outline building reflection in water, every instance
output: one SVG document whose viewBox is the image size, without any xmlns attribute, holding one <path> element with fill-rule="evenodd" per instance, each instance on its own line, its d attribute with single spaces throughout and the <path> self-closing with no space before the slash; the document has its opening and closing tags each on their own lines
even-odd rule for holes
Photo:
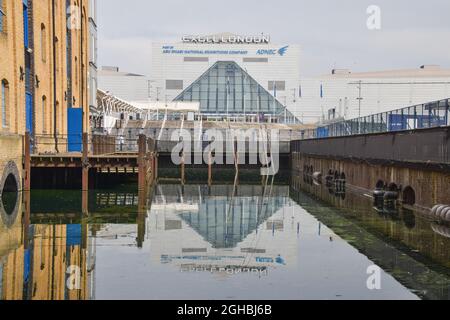
<svg viewBox="0 0 450 320">
<path fill-rule="evenodd" d="M 95 261 L 95 239 L 88 236 L 88 225 L 82 222 L 80 214 L 80 208 L 72 214 L 68 214 L 63 210 L 56 216 L 45 217 L 48 213 L 39 211 L 31 213 L 30 193 L 18 193 L 20 209 L 15 215 L 2 216 L 0 220 L 0 299 L 7 300 L 84 300 L 93 298 L 93 280 Z M 55 198 L 51 202 L 55 207 L 65 202 Z M 35 213 L 39 218 L 34 218 Z"/>
<path fill-rule="evenodd" d="M 220 273 L 247 272 L 265 276 L 269 268 L 281 267 L 287 264 L 296 265 L 295 243 L 289 244 L 287 240 L 294 238 L 287 235 L 275 238 L 274 234 L 295 233 L 297 223 L 290 208 L 289 187 L 251 186 L 163 186 L 157 187 L 150 209 L 143 212 L 139 208 L 144 202 L 135 192 L 91 192 L 87 194 L 70 191 L 39 191 L 19 195 L 15 214 L 1 214 L 0 227 L 0 298 L 7 300 L 78 300 L 95 299 L 95 264 L 96 246 L 109 239 L 119 239 L 123 245 L 141 248 L 152 233 L 152 257 L 159 263 L 166 264 L 173 263 L 183 271 L 208 270 Z"/>
<path fill-rule="evenodd" d="M 160 185 L 156 190 L 149 218 L 149 232 L 152 236 L 152 260 L 167 264 L 172 264 L 184 272 L 204 271 L 230 275 L 239 272 L 248 272 L 266 276 L 270 268 L 281 267 L 288 264 L 292 267 L 297 264 L 296 245 L 296 237 L 292 236 L 297 230 L 299 216 L 293 214 L 293 203 L 290 199 L 288 186 L 269 187 L 257 186 L 240 186 L 236 188 L 232 186 L 182 186 Z"/>
<path fill-rule="evenodd" d="M 307 233 L 320 236 L 303 239 L 306 246 L 320 239 L 338 245 L 341 238 L 391 274 L 400 282 L 424 298 L 449 299 L 449 277 L 420 259 L 428 259 L 448 269 L 450 233 L 447 227 L 429 222 L 408 211 L 400 211 L 396 214 L 381 214 L 373 209 L 369 199 L 355 196 L 346 190 L 344 195 L 329 192 L 326 185 L 311 185 L 294 179 L 292 186 L 196 186 L 156 185 L 150 206 L 146 195 L 125 191 L 79 193 L 71 191 L 37 192 L 19 194 L 14 205 L 1 206 L 0 233 L 0 298 L 10 300 L 18 299 L 43 300 L 51 299 L 83 300 L 96 298 L 96 261 L 97 247 L 107 246 L 117 252 L 115 246 L 134 248 L 142 254 L 149 254 L 152 264 L 183 273 L 212 273 L 220 279 L 246 273 L 259 277 L 269 277 L 273 271 L 297 275 L 306 265 L 299 265 L 299 242 L 307 224 Z M 325 247 L 313 246 L 314 250 Z"/>
</svg>

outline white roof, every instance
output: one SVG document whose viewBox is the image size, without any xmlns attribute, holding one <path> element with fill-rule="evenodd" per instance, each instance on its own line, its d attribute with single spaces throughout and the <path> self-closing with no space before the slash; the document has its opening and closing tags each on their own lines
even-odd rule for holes
<svg viewBox="0 0 450 320">
<path fill-rule="evenodd" d="M 376 78 L 423 78 L 450 77 L 450 69 L 441 68 L 440 66 L 436 65 L 424 65 L 419 68 L 415 69 L 409 69 L 391 70 L 368 72 L 356 72 L 354 73 L 347 69 L 336 69 L 334 73 L 322 76 L 321 78 L 328 78 L 332 79 L 336 78 L 347 79 L 353 79 Z"/>
</svg>

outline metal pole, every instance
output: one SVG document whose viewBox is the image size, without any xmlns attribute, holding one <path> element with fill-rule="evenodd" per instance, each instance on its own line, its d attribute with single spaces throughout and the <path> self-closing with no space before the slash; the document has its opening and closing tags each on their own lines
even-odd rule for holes
<svg viewBox="0 0 450 320">
<path fill-rule="evenodd" d="M 358 101 L 359 107 L 358 105 L 359 111 L 358 117 L 360 118 L 361 116 L 361 112 L 362 96 L 362 82 L 360 79 L 358 88 L 359 92 Z"/>
<path fill-rule="evenodd" d="M 244 85 L 243 96 L 244 104 L 243 102 L 244 110 L 244 124 L 246 121 L 246 94 L 245 85 L 247 80 L 247 76 L 245 76 L 244 79 Z"/>
<path fill-rule="evenodd" d="M 358 118 L 361 118 L 361 107 L 363 98 L 362 97 L 362 80 L 359 81 L 358 91 L 359 89 L 359 94 L 358 99 L 357 97 L 358 103 L 359 113 Z M 361 133 L 360 119 L 358 119 L 358 133 Z"/>
<path fill-rule="evenodd" d="M 53 128 L 55 152 L 59 153 L 58 145 L 57 124 L 57 93 L 56 82 L 57 84 L 56 76 L 57 72 L 56 67 L 56 30 L 56 20 L 55 7 L 56 3 L 55 0 L 52 0 L 52 29 L 53 63 L 53 100 Z"/>
<path fill-rule="evenodd" d="M 276 101 L 277 89 L 276 82 L 275 80 L 273 84 L 274 88 L 273 105 L 273 117 L 274 119 L 276 112 Z M 273 123 L 273 118 L 272 120 Z"/>
<path fill-rule="evenodd" d="M 227 111 L 227 121 L 229 121 L 229 88 L 230 90 L 229 85 L 229 79 L 230 81 L 229 77 L 227 78 L 226 91 L 227 103 L 226 107 Z"/>
</svg>

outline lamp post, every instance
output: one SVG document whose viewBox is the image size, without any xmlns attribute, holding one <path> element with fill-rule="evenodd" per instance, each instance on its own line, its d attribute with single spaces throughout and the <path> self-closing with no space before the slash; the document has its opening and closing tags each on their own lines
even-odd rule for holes
<svg viewBox="0 0 450 320">
<path fill-rule="evenodd" d="M 276 111 L 276 104 L 277 88 L 276 81 L 273 81 L 274 94 L 273 97 L 273 117 L 275 117 Z M 272 121 L 273 123 L 273 118 Z"/>
<path fill-rule="evenodd" d="M 229 101 L 230 85 L 230 79 L 231 78 L 227 77 L 226 90 L 226 100 L 227 100 L 226 104 L 227 120 L 228 122 L 229 120 Z"/>
<path fill-rule="evenodd" d="M 361 115 L 362 99 L 363 101 L 362 94 L 362 80 L 359 80 L 358 84 L 358 88 L 359 94 L 357 99 L 358 101 L 358 107 L 359 113 L 358 118 L 358 133 L 361 133 L 361 126 L 360 121 Z"/>
<path fill-rule="evenodd" d="M 244 118 L 244 122 L 246 122 L 246 95 L 247 97 L 246 85 L 248 81 L 247 73 L 247 69 L 245 69 L 246 74 L 244 75 L 243 88 L 243 98 Z"/>
</svg>

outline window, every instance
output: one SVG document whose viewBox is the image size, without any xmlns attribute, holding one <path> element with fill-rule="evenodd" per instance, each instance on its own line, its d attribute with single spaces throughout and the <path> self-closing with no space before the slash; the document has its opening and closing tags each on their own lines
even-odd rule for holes
<svg viewBox="0 0 450 320">
<path fill-rule="evenodd" d="M 74 67 L 75 73 L 75 85 L 78 85 L 78 60 L 76 56 L 75 58 L 75 63 Z"/>
<path fill-rule="evenodd" d="M 6 80 L 2 80 L 1 85 L 1 99 L 2 119 L 2 127 L 7 129 L 8 125 L 8 121 L 9 101 L 9 86 L 7 81 Z"/>
<path fill-rule="evenodd" d="M 42 132 L 43 134 L 47 133 L 46 117 L 47 107 L 47 101 L 46 96 L 43 96 L 42 99 Z"/>
<path fill-rule="evenodd" d="M 166 89 L 169 90 L 183 90 L 183 80 L 166 80 Z"/>
<path fill-rule="evenodd" d="M 44 24 L 41 24 L 40 44 L 41 54 L 41 58 L 43 62 L 46 62 L 47 50 L 46 52 L 47 44 L 47 40 L 46 29 Z"/>
<path fill-rule="evenodd" d="M 29 47 L 29 18 L 28 7 L 24 2 L 23 7 L 23 23 L 24 45 L 25 49 L 28 49 Z"/>
<path fill-rule="evenodd" d="M 59 115 L 59 122 L 58 126 L 55 133 L 64 132 L 64 121 L 63 123 L 64 114 L 63 110 L 62 105 L 60 105 L 59 101 L 56 101 L 56 114 L 57 118 Z"/>
<path fill-rule="evenodd" d="M 276 91 L 285 91 L 286 87 L 285 81 L 269 81 L 268 86 L 268 90 L 271 91 L 275 91 L 276 88 Z"/>
<path fill-rule="evenodd" d="M 246 63 L 254 63 L 252 62 L 259 63 L 268 63 L 268 58 L 243 58 L 243 62 Z"/>
<path fill-rule="evenodd" d="M 4 0 L 0 0 L 0 32 L 4 32 L 6 29 L 6 10 L 5 8 L 6 4 Z"/>
</svg>

